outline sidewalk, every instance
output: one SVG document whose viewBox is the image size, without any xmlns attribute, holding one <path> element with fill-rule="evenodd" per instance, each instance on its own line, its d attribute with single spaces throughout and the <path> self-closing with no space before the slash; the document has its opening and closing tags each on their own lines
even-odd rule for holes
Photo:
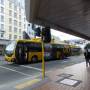
<svg viewBox="0 0 90 90">
<path fill-rule="evenodd" d="M 0 61 L 5 60 L 4 57 L 5 56 L 0 55 Z"/>
<path fill-rule="evenodd" d="M 51 72 L 50 71 L 47 75 L 49 79 L 48 82 L 47 82 L 43 84 L 42 83 L 40 87 L 40 85 L 32 90 L 90 90 L 90 67 L 86 67 L 86 65 L 84 61 L 83 63 L 77 64 L 63 69 L 59 69 L 55 71 Z M 71 85 L 65 85 L 69 83 Z"/>
<path fill-rule="evenodd" d="M 11 63 L 6 61 L 5 60 L 4 56 L 0 56 L 0 65 L 7 64 Z"/>
</svg>

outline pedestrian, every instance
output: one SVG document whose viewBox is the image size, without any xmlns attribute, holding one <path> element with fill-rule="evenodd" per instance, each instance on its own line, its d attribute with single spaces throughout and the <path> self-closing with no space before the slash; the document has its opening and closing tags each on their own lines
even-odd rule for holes
<svg viewBox="0 0 90 90">
<path fill-rule="evenodd" d="M 86 45 L 84 49 L 84 54 L 86 62 L 86 66 L 88 66 L 88 63 L 90 66 L 90 43 L 86 44 Z"/>
</svg>

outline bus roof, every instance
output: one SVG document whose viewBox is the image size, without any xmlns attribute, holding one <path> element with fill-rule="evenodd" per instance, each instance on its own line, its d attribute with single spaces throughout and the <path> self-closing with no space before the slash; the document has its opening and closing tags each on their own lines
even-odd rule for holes
<svg viewBox="0 0 90 90">
<path fill-rule="evenodd" d="M 16 40 L 17 44 L 19 42 L 24 42 L 22 43 L 29 42 L 33 42 L 40 43 L 41 42 L 41 38 L 34 38 L 32 39 L 28 39 Z M 61 42 L 62 43 L 56 43 L 52 42 L 49 44 L 57 44 L 62 45 L 69 46 L 69 44 Z"/>
<path fill-rule="evenodd" d="M 16 40 L 17 44 L 19 42 L 25 42 L 23 43 L 28 42 L 37 42 L 37 43 L 41 42 L 41 40 L 35 39 L 25 39 L 21 40 Z"/>
</svg>

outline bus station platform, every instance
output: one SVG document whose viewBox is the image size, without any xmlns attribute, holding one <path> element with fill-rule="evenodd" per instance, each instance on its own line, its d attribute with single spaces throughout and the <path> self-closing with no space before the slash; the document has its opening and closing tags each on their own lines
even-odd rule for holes
<svg viewBox="0 0 90 90">
<path fill-rule="evenodd" d="M 67 67 L 63 69 L 60 69 L 54 70 L 46 74 L 48 77 L 47 81 L 38 85 L 36 85 L 38 86 L 31 89 L 30 88 L 26 90 L 90 90 L 90 69 L 89 65 L 88 67 L 86 67 L 86 63 L 84 62 L 79 64 L 78 64 Z"/>
</svg>

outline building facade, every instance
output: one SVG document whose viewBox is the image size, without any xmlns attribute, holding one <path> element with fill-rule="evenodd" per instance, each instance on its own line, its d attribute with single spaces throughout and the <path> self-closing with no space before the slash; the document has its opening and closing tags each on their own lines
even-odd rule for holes
<svg viewBox="0 0 90 90">
<path fill-rule="evenodd" d="M 27 21 L 26 23 L 25 10 L 24 5 L 23 5 L 18 1 L 20 0 L 0 0 L 0 39 L 6 39 L 11 40 L 22 39 L 23 37 L 23 31 L 26 31 L 27 27 L 26 25 Z"/>
</svg>

